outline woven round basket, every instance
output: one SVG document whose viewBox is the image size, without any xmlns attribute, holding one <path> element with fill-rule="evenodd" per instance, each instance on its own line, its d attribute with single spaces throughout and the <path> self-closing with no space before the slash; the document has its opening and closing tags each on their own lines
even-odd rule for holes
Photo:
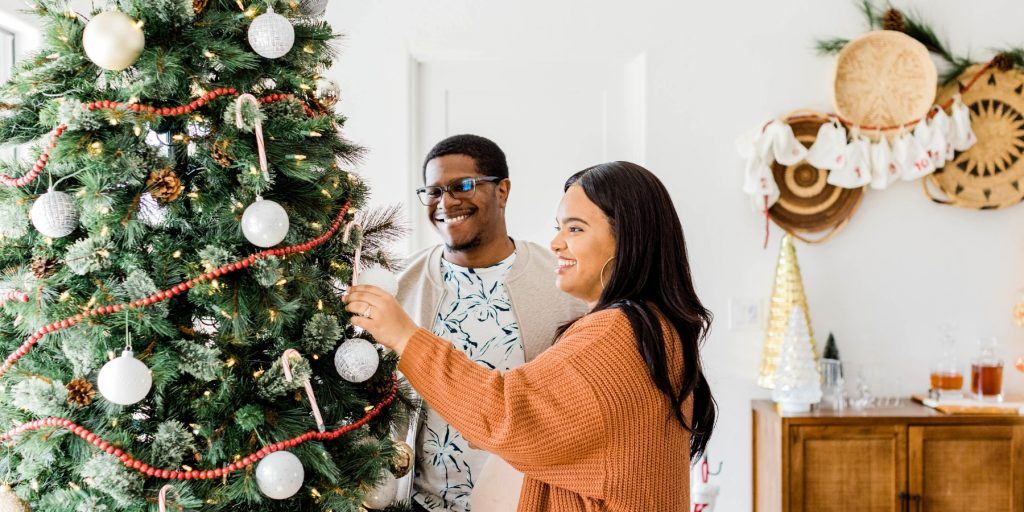
<svg viewBox="0 0 1024 512">
<path fill-rule="evenodd" d="M 895 127 L 912 122 L 925 116 L 934 103 L 937 84 L 937 71 L 928 51 L 922 44 L 901 32 L 882 30 L 868 33 L 848 43 L 837 56 L 833 88 L 834 108 L 845 121 L 863 127 Z"/>
<path fill-rule="evenodd" d="M 997 209 L 1016 204 L 1024 200 L 1024 108 L 1024 73 L 1014 69 L 1003 71 L 994 68 L 984 69 L 984 64 L 978 64 L 968 69 L 952 84 L 940 90 L 938 100 L 945 101 L 961 90 L 963 85 L 985 70 L 972 86 L 962 93 L 963 102 L 970 108 L 972 126 L 978 142 L 924 181 L 925 192 L 936 202 L 972 209 Z M 945 197 L 932 193 L 936 187 Z"/>
<path fill-rule="evenodd" d="M 769 215 L 776 224 L 796 238 L 809 243 L 820 243 L 828 240 L 844 227 L 858 207 L 863 195 L 863 188 L 844 189 L 826 183 L 828 171 L 818 169 L 804 161 L 786 167 L 776 162 L 772 166 L 773 175 L 780 190 L 780 198 L 769 210 Z M 792 128 L 797 139 L 808 148 L 814 143 L 819 128 L 829 121 L 826 115 L 814 112 L 790 114 L 785 120 Z"/>
</svg>

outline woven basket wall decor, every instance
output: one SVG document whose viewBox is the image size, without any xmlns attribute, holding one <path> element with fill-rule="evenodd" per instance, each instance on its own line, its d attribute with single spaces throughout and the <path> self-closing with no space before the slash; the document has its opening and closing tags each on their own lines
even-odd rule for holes
<svg viewBox="0 0 1024 512">
<path fill-rule="evenodd" d="M 769 215 L 776 224 L 795 237 L 809 243 L 818 243 L 827 240 L 844 227 L 857 208 L 863 196 L 863 188 L 843 189 L 827 183 L 828 171 L 815 168 L 804 160 L 793 165 L 785 166 L 776 162 L 772 164 L 773 175 L 780 190 L 779 200 L 769 209 Z M 820 127 L 830 120 L 823 113 L 792 113 L 786 119 L 798 140 L 808 148 L 813 144 Z"/>
<path fill-rule="evenodd" d="M 937 71 L 928 51 L 921 43 L 901 32 L 881 30 L 865 34 L 847 43 L 837 57 L 833 87 L 834 106 L 837 112 L 846 122 L 865 127 L 887 127 L 910 123 L 925 116 L 934 103 L 937 84 Z"/>
<path fill-rule="evenodd" d="M 925 191 L 935 202 L 973 209 L 996 209 L 1014 205 L 1024 200 L 1024 99 L 1024 73 L 1015 69 L 1002 71 L 990 66 L 970 88 L 962 92 L 962 99 L 970 110 L 972 125 L 978 142 L 968 150 L 958 154 L 952 162 L 928 177 L 924 182 Z M 963 89 L 964 85 L 982 71 L 984 64 L 978 64 L 968 69 L 952 84 L 940 90 L 938 100 L 945 101 Z M 946 197 L 941 197 L 932 191 L 936 188 Z"/>
</svg>

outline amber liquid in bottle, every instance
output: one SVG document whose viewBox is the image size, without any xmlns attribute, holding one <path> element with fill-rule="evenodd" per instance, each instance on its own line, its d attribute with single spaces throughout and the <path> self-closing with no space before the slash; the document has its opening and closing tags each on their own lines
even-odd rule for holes
<svg viewBox="0 0 1024 512">
<path fill-rule="evenodd" d="M 945 373 L 933 372 L 931 375 L 931 389 L 946 391 L 958 391 L 962 389 L 963 385 L 963 376 L 960 372 L 954 373 Z"/>
<path fill-rule="evenodd" d="M 1002 376 L 1003 368 L 1001 364 L 995 365 L 986 365 L 972 364 L 971 391 L 976 397 L 1000 397 L 1002 393 Z"/>
</svg>

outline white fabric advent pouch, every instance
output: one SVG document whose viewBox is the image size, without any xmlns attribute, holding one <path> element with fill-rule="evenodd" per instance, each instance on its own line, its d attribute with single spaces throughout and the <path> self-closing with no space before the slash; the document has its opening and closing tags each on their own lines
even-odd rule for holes
<svg viewBox="0 0 1024 512">
<path fill-rule="evenodd" d="M 950 117 L 941 106 L 936 106 L 936 112 L 931 121 L 932 128 L 933 132 L 941 132 L 944 137 L 944 144 L 943 148 L 945 161 L 951 161 L 955 156 L 955 149 L 953 146 L 953 128 L 952 121 Z"/>
<path fill-rule="evenodd" d="M 775 161 L 786 166 L 794 165 L 802 161 L 806 156 L 807 150 L 803 145 L 796 137 L 791 126 L 787 123 L 781 121 L 775 120 L 766 127 L 766 133 L 771 134 L 772 140 L 772 147 Z"/>
<path fill-rule="evenodd" d="M 967 105 L 963 103 L 962 98 L 959 94 L 955 94 L 954 101 L 951 110 L 951 140 L 953 147 L 956 151 L 965 151 L 971 148 L 978 141 L 971 125 L 970 110 Z"/>
<path fill-rule="evenodd" d="M 935 169 L 939 169 L 943 167 L 947 160 L 947 138 L 945 133 L 937 125 L 930 127 L 930 138 L 927 147 L 928 154 L 931 159 Z M 919 124 L 925 124 L 926 120 L 922 120 Z"/>
<path fill-rule="evenodd" d="M 887 188 L 890 184 L 899 179 L 899 171 L 893 159 L 892 151 L 890 145 L 885 136 L 880 135 L 878 142 L 871 144 L 871 180 L 870 184 L 872 189 L 882 190 Z"/>
<path fill-rule="evenodd" d="M 768 201 L 767 206 L 769 207 L 777 201 L 780 195 L 780 191 L 776 182 L 770 165 L 764 160 L 755 155 L 747 161 L 745 169 L 743 191 L 753 198 L 755 207 L 759 210 L 765 209 L 764 198 L 767 197 Z"/>
<path fill-rule="evenodd" d="M 892 150 L 893 158 L 898 168 L 901 179 L 909 181 L 920 178 L 934 172 L 935 168 L 926 148 L 920 144 L 916 135 L 901 129 L 893 143 Z"/>
<path fill-rule="evenodd" d="M 870 183 L 872 179 L 871 166 L 871 144 L 869 140 L 855 132 L 852 140 L 846 147 L 844 164 L 840 169 L 828 172 L 827 183 L 842 188 L 853 189 L 862 187 Z"/>
<path fill-rule="evenodd" d="M 839 170 L 845 162 L 845 153 L 847 142 L 846 128 L 834 118 L 830 122 L 823 124 L 819 129 L 814 143 L 808 151 L 805 158 L 808 163 L 816 168 L 826 170 Z"/>
</svg>

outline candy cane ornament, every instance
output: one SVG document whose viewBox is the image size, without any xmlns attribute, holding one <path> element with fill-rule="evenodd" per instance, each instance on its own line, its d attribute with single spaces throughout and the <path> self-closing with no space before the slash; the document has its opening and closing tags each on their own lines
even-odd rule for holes
<svg viewBox="0 0 1024 512">
<path fill-rule="evenodd" d="M 167 491 L 173 491 L 175 500 L 180 501 L 180 496 L 176 488 L 169 484 L 165 484 L 161 489 L 158 496 L 158 502 L 159 512 L 166 512 L 167 508 Z"/>
<path fill-rule="evenodd" d="M 318 406 L 310 380 L 307 378 L 303 383 L 314 417 L 316 421 L 319 433 L 325 432 L 325 425 L 320 410 Z M 281 356 L 282 365 L 285 377 L 288 382 L 293 382 L 293 377 L 290 365 L 290 357 L 302 358 L 301 354 L 295 349 L 287 349 Z"/>
<path fill-rule="evenodd" d="M 268 165 L 262 128 L 262 123 L 258 115 L 253 119 L 254 132 L 256 139 L 260 167 L 264 179 L 268 181 L 270 180 Z M 260 107 L 260 102 L 251 94 L 242 94 L 236 100 L 236 117 L 235 121 L 236 127 L 240 129 L 244 127 L 244 123 L 242 111 L 243 104 L 247 102 L 252 103 L 258 110 Z"/>
</svg>

